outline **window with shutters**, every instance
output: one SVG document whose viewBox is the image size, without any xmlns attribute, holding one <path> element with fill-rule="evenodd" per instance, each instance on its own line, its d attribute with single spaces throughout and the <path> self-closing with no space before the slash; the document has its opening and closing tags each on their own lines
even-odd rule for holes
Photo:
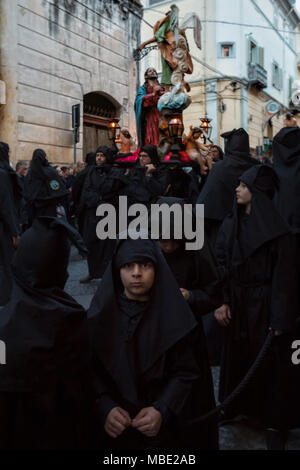
<svg viewBox="0 0 300 470">
<path fill-rule="evenodd" d="M 248 63 L 252 64 L 256 64 L 258 61 L 258 46 L 256 42 L 251 37 L 248 42 Z"/>
<path fill-rule="evenodd" d="M 272 67 L 272 86 L 275 88 L 280 91 L 282 88 L 282 69 L 280 69 L 279 65 L 274 61 L 273 60 Z"/>
<path fill-rule="evenodd" d="M 263 68 L 264 66 L 264 49 L 263 47 L 259 47 L 255 40 L 251 38 L 248 41 L 248 63 L 253 65 L 258 64 Z"/>
</svg>

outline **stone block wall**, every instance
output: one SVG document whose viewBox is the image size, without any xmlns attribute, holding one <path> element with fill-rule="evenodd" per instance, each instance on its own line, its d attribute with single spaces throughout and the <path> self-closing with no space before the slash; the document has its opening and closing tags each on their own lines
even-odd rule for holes
<svg viewBox="0 0 300 470">
<path fill-rule="evenodd" d="M 60 163 L 73 163 L 72 104 L 81 103 L 81 118 L 80 141 L 77 145 L 78 160 L 82 158 L 83 136 L 83 105 L 84 95 L 93 92 L 100 93 L 110 98 L 118 109 L 121 124 L 129 128 L 134 135 L 135 129 L 133 104 L 136 92 L 138 72 L 131 54 L 140 42 L 140 18 L 142 11 L 138 0 L 125 1 L 113 0 L 17 0 L 1 0 L 0 18 L 0 78 L 7 83 L 7 104 L 0 107 L 0 138 L 10 144 L 13 162 L 21 159 L 30 160 L 33 150 L 38 147 L 44 148 L 48 155 L 50 161 Z"/>
</svg>

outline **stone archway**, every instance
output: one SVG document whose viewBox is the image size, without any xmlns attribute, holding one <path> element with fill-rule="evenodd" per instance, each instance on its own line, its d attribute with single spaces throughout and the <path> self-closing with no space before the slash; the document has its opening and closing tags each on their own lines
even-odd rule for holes
<svg viewBox="0 0 300 470">
<path fill-rule="evenodd" d="M 84 107 L 83 122 L 83 156 L 90 152 L 94 152 L 98 146 L 103 145 L 111 146 L 112 144 L 109 139 L 108 132 L 109 121 L 114 118 L 119 118 L 121 106 L 110 96 L 104 93 L 98 92 L 93 92 L 85 95 L 83 109 Z"/>
</svg>

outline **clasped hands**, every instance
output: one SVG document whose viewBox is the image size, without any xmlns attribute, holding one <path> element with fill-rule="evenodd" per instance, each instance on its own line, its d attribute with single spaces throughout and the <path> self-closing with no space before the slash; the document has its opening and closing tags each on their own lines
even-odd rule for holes
<svg viewBox="0 0 300 470">
<path fill-rule="evenodd" d="M 120 407 L 114 407 L 108 414 L 105 423 L 104 428 L 106 432 L 110 437 L 115 438 L 119 436 L 130 426 L 131 426 L 143 434 L 148 437 L 153 437 L 157 435 L 160 429 L 162 422 L 162 416 L 160 412 L 153 407 L 144 408 L 138 413 L 134 419 L 131 419 L 129 413 Z"/>
</svg>

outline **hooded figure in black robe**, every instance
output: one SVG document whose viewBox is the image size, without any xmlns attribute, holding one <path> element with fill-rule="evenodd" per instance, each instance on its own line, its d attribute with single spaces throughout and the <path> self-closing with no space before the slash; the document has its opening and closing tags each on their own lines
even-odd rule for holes
<svg viewBox="0 0 300 470">
<path fill-rule="evenodd" d="M 184 247 L 187 240 L 184 237 L 184 230 L 182 230 L 183 239 L 176 241 L 174 230 L 174 216 L 171 215 L 170 225 L 170 239 L 168 240 L 160 238 L 160 246 L 164 254 L 165 259 L 175 278 L 180 289 L 184 290 L 184 295 L 197 320 L 200 321 L 202 316 L 216 309 L 223 303 L 222 288 L 222 275 L 207 237 L 204 237 L 204 246 L 199 250 L 188 250 Z M 170 207 L 178 203 L 182 208 L 182 215 L 184 212 L 184 200 L 179 198 L 166 197 L 162 197 L 157 200 L 156 204 L 160 205 L 165 204 Z M 175 242 L 177 246 L 175 251 L 169 252 L 169 240 Z M 164 251 L 164 244 L 168 245 Z"/>
<path fill-rule="evenodd" d="M 205 224 L 207 232 L 213 247 L 215 243 L 217 234 L 223 220 L 232 209 L 236 187 L 240 176 L 249 168 L 260 163 L 250 156 L 249 137 L 248 133 L 242 128 L 221 134 L 225 141 L 225 154 L 223 160 L 214 164 L 210 171 L 206 182 L 198 198 L 197 203 L 205 205 Z"/>
<path fill-rule="evenodd" d="M 102 383 L 102 392 L 99 396 L 97 403 L 103 426 L 110 412 L 117 407 L 121 407 L 132 422 L 118 438 L 112 439 L 104 432 L 104 447 L 119 449 L 217 449 L 217 431 L 215 423 L 209 422 L 191 425 L 190 420 L 198 417 L 215 407 L 211 374 L 206 353 L 205 338 L 188 305 L 183 298 L 156 242 L 149 240 L 121 240 L 111 263 L 105 274 L 88 312 L 93 359 L 98 378 Z M 149 300 L 131 300 L 126 296 L 120 276 L 120 268 L 132 263 L 150 263 L 154 264 L 155 278 L 149 293 Z M 162 416 L 162 426 L 156 436 L 148 437 L 134 427 L 134 418 L 147 407 L 155 408 Z"/>
<path fill-rule="evenodd" d="M 9 160 L 9 147 L 5 142 L 0 142 L 0 306 L 4 305 L 9 300 L 12 287 L 12 276 L 10 264 L 14 253 L 14 245 L 16 246 L 18 237 L 20 232 L 20 228 L 18 222 L 18 211 L 21 198 L 21 188 L 17 173 L 10 167 Z"/>
<path fill-rule="evenodd" d="M 248 133 L 242 128 L 221 134 L 225 141 L 225 154 L 223 160 L 214 164 L 210 171 L 204 186 L 196 203 L 204 204 L 205 230 L 213 249 L 215 249 L 216 238 L 221 225 L 224 218 L 231 212 L 234 200 L 235 190 L 238 184 L 239 178 L 247 169 L 260 163 L 250 156 L 249 137 Z M 222 337 L 222 333 L 212 313 L 205 318 L 205 330 L 209 346 L 209 355 L 212 364 L 218 364 L 220 360 Z"/>
<path fill-rule="evenodd" d="M 24 197 L 27 202 L 27 206 L 29 222 L 30 226 L 35 217 L 44 216 L 50 216 L 54 217 L 58 214 L 63 213 L 62 207 L 69 196 L 69 192 L 66 188 L 63 180 L 57 173 L 55 169 L 51 167 L 46 157 L 46 153 L 41 149 L 36 149 L 33 154 L 29 169 L 24 182 Z"/>
<path fill-rule="evenodd" d="M 35 218 L 31 228 L 23 234 L 13 261 L 14 286 L 11 301 L 2 309 L 0 317 L 0 339 L 6 344 L 6 365 L 0 365 L 0 450 L 71 450 L 87 448 L 89 440 L 88 435 L 88 420 L 91 416 L 94 397 L 91 386 L 92 385 L 86 311 L 63 291 L 66 280 L 70 246 L 69 238 L 84 252 L 84 245 L 77 232 L 62 219 L 47 217 Z"/>
<path fill-rule="evenodd" d="M 199 195 L 200 187 L 200 168 L 198 163 L 192 162 L 187 163 L 185 168 L 182 166 L 183 162 L 175 157 L 172 162 L 172 158 L 161 168 L 166 180 L 166 188 L 164 196 L 184 199 L 187 203 L 195 204 Z"/>
<path fill-rule="evenodd" d="M 122 181 L 125 185 L 122 194 L 128 197 L 128 207 L 136 203 L 141 203 L 148 206 L 164 193 L 166 186 L 165 174 L 161 171 L 159 159 L 156 146 L 154 145 L 146 145 L 141 148 L 140 153 L 145 153 L 151 158 L 151 163 L 155 168 L 150 174 L 146 174 L 147 170 L 147 166 L 142 166 L 139 158 L 135 166 L 130 170 L 128 174 L 122 177 Z"/>
<path fill-rule="evenodd" d="M 86 177 L 92 167 L 96 165 L 96 152 L 91 152 L 86 155 L 85 162 L 87 163 L 85 168 L 77 174 L 72 184 L 72 190 L 73 212 L 77 218 L 78 230 L 81 235 L 83 234 L 84 212 L 84 207 L 82 198 L 82 194 Z"/>
<path fill-rule="evenodd" d="M 97 238 L 96 228 L 101 219 L 96 213 L 98 207 L 102 204 L 111 204 L 117 207 L 119 190 L 121 184 L 118 178 L 119 174 L 122 174 L 124 170 L 112 167 L 112 158 L 109 147 L 98 147 L 96 154 L 101 153 L 105 156 L 105 163 L 94 165 L 87 174 L 85 180 L 82 197 L 84 209 L 83 234 L 84 240 L 89 251 L 87 260 L 88 262 L 89 275 L 80 282 L 89 282 L 90 280 L 102 277 L 112 257 L 115 247 L 116 240 L 108 238 L 104 240 Z"/>
<path fill-rule="evenodd" d="M 217 243 L 217 255 L 219 261 L 227 271 L 228 278 L 225 290 L 225 304 L 229 306 L 232 319 L 227 318 L 226 335 L 222 361 L 220 381 L 220 401 L 227 397 L 242 379 L 256 358 L 265 341 L 270 329 L 274 330 L 276 335 L 270 348 L 254 379 L 234 402 L 228 412 L 230 416 L 239 413 L 256 418 L 266 426 L 283 431 L 287 424 L 287 390 L 293 385 L 285 380 L 285 363 L 290 362 L 291 348 L 289 332 L 294 328 L 296 314 L 298 310 L 295 277 L 296 266 L 295 261 L 295 241 L 287 225 L 275 208 L 273 200 L 278 179 L 273 169 L 265 164 L 248 169 L 239 179 L 246 185 L 252 196 L 250 213 L 244 209 L 244 205 L 235 203 L 233 213 L 225 219 L 219 233 Z"/>
<path fill-rule="evenodd" d="M 273 140 L 273 161 L 274 167 L 280 180 L 280 187 L 276 205 L 280 213 L 289 225 L 297 240 L 298 252 L 298 291 L 300 291 L 300 131 L 299 127 L 287 127 L 280 130 Z"/>
</svg>

